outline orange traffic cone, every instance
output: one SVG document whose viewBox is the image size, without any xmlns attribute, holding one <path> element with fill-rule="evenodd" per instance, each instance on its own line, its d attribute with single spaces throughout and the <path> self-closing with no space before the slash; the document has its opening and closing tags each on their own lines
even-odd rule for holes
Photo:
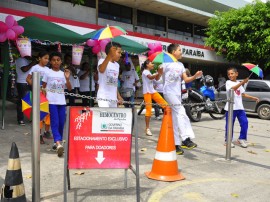
<svg viewBox="0 0 270 202">
<path fill-rule="evenodd" d="M 147 177 L 152 179 L 164 181 L 176 181 L 185 179 L 185 177 L 178 171 L 178 167 L 176 154 L 176 150 L 174 140 L 173 128 L 171 111 L 170 107 L 166 107 L 164 111 L 164 115 L 161 128 L 158 142 L 156 150 L 155 158 L 152 167 L 152 171 L 148 172 L 145 173 Z"/>
<path fill-rule="evenodd" d="M 6 172 L 6 175 L 4 183 L 1 190 L 1 202 L 26 202 L 25 190 L 24 187 L 22 175 L 21 166 L 18 149 L 15 143 L 13 141 L 12 146 L 10 152 L 8 164 L 8 168 Z"/>
</svg>

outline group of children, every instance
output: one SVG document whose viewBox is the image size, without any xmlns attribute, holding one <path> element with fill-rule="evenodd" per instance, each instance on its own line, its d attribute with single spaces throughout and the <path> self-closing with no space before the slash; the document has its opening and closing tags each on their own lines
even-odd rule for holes
<svg viewBox="0 0 270 202">
<path fill-rule="evenodd" d="M 141 70 L 142 74 L 143 90 L 144 99 L 146 111 L 145 116 L 146 129 L 145 131 L 146 135 L 151 136 L 152 134 L 149 126 L 152 112 L 152 99 L 164 109 L 168 104 L 172 110 L 172 115 L 174 136 L 176 152 L 179 156 L 184 153 L 183 149 L 192 149 L 198 146 L 191 140 L 195 138 L 195 136 L 191 126 L 190 121 L 186 114 L 184 107 L 181 104 L 181 83 L 183 79 L 185 83 L 189 83 L 202 75 L 202 71 L 198 71 L 192 76 L 187 74 L 186 70 L 181 62 L 163 63 L 158 69 L 157 73 L 153 74 L 150 72 L 154 69 L 154 65 L 151 61 L 147 60 L 143 63 Z M 119 66 L 117 62 L 120 57 L 121 48 L 120 44 L 113 44 L 107 52 L 108 54 L 105 59 L 100 61 L 98 66 L 99 76 L 105 76 L 107 82 L 103 82 L 102 88 L 103 96 L 99 96 L 100 98 L 117 99 L 120 104 L 123 100 L 118 91 L 115 82 L 114 86 L 110 81 L 116 81 L 119 73 Z M 246 148 L 247 144 L 246 140 L 247 136 L 248 121 L 242 103 L 242 96 L 248 98 L 252 99 L 258 102 L 260 100 L 256 97 L 250 96 L 245 93 L 242 85 L 248 81 L 248 78 L 240 82 L 236 81 L 238 74 L 236 68 L 229 68 L 227 73 L 229 79 L 226 83 L 226 90 L 233 89 L 235 93 L 235 100 L 233 116 L 233 124 L 237 116 L 240 123 L 241 129 L 240 135 L 237 142 L 241 147 Z M 180 45 L 176 44 L 170 44 L 168 47 L 168 52 L 174 56 L 178 61 L 182 56 Z M 165 100 L 163 98 L 154 88 L 153 84 L 153 80 L 160 80 L 161 76 L 163 81 L 163 93 Z M 101 107 L 116 107 L 116 104 L 111 104 L 107 101 L 106 106 L 103 101 L 98 105 Z M 225 139 L 225 143 L 226 145 L 227 133 L 228 112 L 226 112 Z M 107 97 L 102 97 L 106 94 L 108 95 L 109 92 L 114 94 Z M 110 72 L 115 73 L 113 78 L 111 80 Z M 228 110 L 226 105 L 225 110 Z M 234 147 L 233 142 L 231 147 Z"/>
<path fill-rule="evenodd" d="M 147 59 L 143 64 L 141 69 L 142 73 L 143 91 L 146 111 L 145 116 L 146 129 L 145 130 L 146 135 L 151 136 L 150 123 L 152 107 L 152 99 L 163 108 L 169 105 L 172 110 L 172 115 L 174 136 L 176 153 L 180 155 L 184 153 L 183 148 L 190 149 L 197 147 L 197 144 L 192 141 L 195 137 L 190 121 L 186 114 L 184 107 L 181 104 L 181 84 L 182 80 L 189 83 L 202 75 L 202 71 L 198 71 L 192 76 L 187 76 L 186 70 L 181 62 L 164 63 L 159 66 L 157 73 L 153 74 L 151 72 L 155 65 Z M 63 138 L 63 132 L 65 120 L 65 108 L 66 104 L 65 95 L 57 92 L 63 92 L 66 87 L 69 92 L 72 88 L 70 80 L 71 72 L 68 68 L 61 70 L 62 58 L 61 53 L 56 52 L 49 54 L 44 52 L 39 54 L 39 63 L 31 68 L 26 79 L 29 85 L 32 85 L 32 72 L 40 72 L 42 92 L 45 94 L 49 102 L 50 119 L 50 123 L 44 123 L 51 126 L 54 142 L 54 148 L 56 149 L 58 156 L 62 156 L 64 149 L 61 143 Z M 98 72 L 98 81 L 99 87 L 97 92 L 98 104 L 99 107 L 116 107 L 124 101 L 118 90 L 118 86 L 119 66 L 118 62 L 121 56 L 121 44 L 112 42 L 107 44 L 105 51 L 107 55 L 105 58 L 99 60 L 97 68 Z M 235 93 L 235 100 L 233 118 L 233 122 L 237 116 L 240 123 L 241 129 L 240 136 L 237 142 L 243 147 L 247 147 L 247 142 L 246 144 L 248 123 L 242 103 L 242 96 L 258 101 L 258 98 L 245 94 L 242 85 L 248 81 L 248 78 L 240 82 L 236 81 L 238 74 L 236 68 L 229 68 L 228 73 L 229 80 L 226 83 L 226 90 L 234 89 Z M 168 47 L 168 52 L 174 56 L 178 61 L 182 56 L 180 45 L 171 43 Z M 153 80 L 159 80 L 162 76 L 163 88 L 162 90 L 164 98 L 156 91 L 153 84 Z M 85 78 L 88 70 L 85 68 L 80 76 Z M 46 66 L 49 61 L 51 65 L 51 70 Z M 227 127 L 228 114 L 226 112 L 226 129 Z M 54 89 L 56 92 L 50 92 Z M 228 110 L 226 105 L 225 110 Z M 227 136 L 226 132 L 225 141 Z"/>
</svg>

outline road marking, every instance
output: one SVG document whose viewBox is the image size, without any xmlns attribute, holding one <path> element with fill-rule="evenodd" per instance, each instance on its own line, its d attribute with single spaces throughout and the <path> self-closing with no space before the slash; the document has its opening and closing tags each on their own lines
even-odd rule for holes
<svg viewBox="0 0 270 202">
<path fill-rule="evenodd" d="M 158 202 L 168 193 L 179 187 L 189 185 L 200 183 L 215 182 L 241 182 L 241 180 L 234 179 L 220 178 L 213 178 L 211 179 L 200 179 L 192 181 L 181 181 L 174 184 L 168 186 L 152 194 L 148 201 L 149 202 Z M 194 197 L 199 201 L 201 202 L 206 201 L 198 195 L 196 195 L 197 193 L 193 195 L 188 195 L 185 197 Z M 250 182 L 258 183 L 263 184 L 270 185 L 270 182 L 260 181 L 248 181 Z M 246 183 L 248 182 L 245 180 L 243 181 Z"/>
</svg>

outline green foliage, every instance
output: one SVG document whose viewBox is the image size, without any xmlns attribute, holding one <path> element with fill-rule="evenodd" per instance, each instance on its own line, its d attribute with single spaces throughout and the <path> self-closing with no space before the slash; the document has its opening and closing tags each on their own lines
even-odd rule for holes
<svg viewBox="0 0 270 202">
<path fill-rule="evenodd" d="M 226 12 L 216 12 L 214 17 L 209 20 L 209 27 L 207 33 L 208 37 L 206 40 L 206 45 L 212 47 L 216 51 L 218 55 L 224 55 L 227 60 L 231 61 L 235 61 L 241 63 L 246 62 L 250 62 L 255 64 L 259 64 L 260 67 L 269 68 L 270 66 L 270 2 L 264 3 L 258 0 L 240 9 L 232 9 Z"/>
<path fill-rule="evenodd" d="M 78 5 L 84 5 L 85 1 L 86 0 L 71 0 L 71 4 L 72 2 L 73 6 Z"/>
</svg>

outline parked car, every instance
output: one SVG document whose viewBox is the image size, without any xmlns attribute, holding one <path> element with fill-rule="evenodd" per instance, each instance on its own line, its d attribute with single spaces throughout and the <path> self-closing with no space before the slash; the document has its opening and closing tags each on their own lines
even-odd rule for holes
<svg viewBox="0 0 270 202">
<path fill-rule="evenodd" d="M 260 118 L 269 120 L 270 118 L 270 80 L 250 80 L 243 86 L 247 94 L 257 97 L 261 100 L 257 103 L 251 99 L 243 98 L 243 105 L 246 112 L 252 112 L 257 113 Z M 226 99 L 226 90 L 222 90 L 216 93 L 217 98 Z"/>
</svg>

